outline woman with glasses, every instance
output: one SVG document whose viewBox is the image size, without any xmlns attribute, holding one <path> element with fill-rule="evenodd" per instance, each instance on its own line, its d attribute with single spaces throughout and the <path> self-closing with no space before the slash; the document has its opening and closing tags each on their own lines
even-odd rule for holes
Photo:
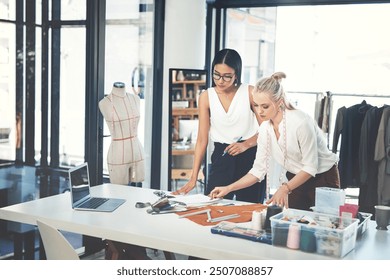
<svg viewBox="0 0 390 280">
<path fill-rule="evenodd" d="M 242 61 L 238 52 L 232 49 L 222 49 L 216 55 L 212 64 L 212 75 L 213 79 L 212 86 L 200 95 L 198 104 L 199 112 L 199 125 L 192 172 L 190 180 L 173 194 L 187 194 L 195 187 L 198 175 L 208 145 L 209 137 L 214 144 L 214 148 L 209 168 L 205 194 L 209 194 L 216 186 L 229 185 L 243 176 L 250 170 L 255 158 L 257 147 L 257 131 L 261 120 L 255 114 L 252 96 L 253 86 L 241 83 Z M 251 202 L 263 202 L 265 189 L 265 183 L 260 184 L 255 182 L 252 186 L 229 194 L 225 198 L 232 199 L 234 195 L 237 200 Z"/>
</svg>

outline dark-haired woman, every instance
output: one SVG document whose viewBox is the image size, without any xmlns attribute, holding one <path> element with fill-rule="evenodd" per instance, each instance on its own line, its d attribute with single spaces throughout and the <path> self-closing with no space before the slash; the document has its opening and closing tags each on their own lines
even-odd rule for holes
<svg viewBox="0 0 390 280">
<path fill-rule="evenodd" d="M 216 186 L 227 185 L 239 179 L 251 169 L 254 161 L 257 149 L 257 131 L 261 120 L 255 114 L 252 94 L 253 86 L 241 83 L 242 61 L 238 52 L 232 49 L 222 49 L 215 55 L 212 65 L 212 86 L 200 95 L 198 104 L 199 112 L 199 123 L 197 140 L 195 148 L 192 174 L 190 180 L 173 194 L 185 194 L 191 191 L 196 185 L 198 174 L 210 139 L 214 144 L 214 149 L 211 158 L 211 164 L 208 168 L 208 178 L 204 194 L 209 194 Z M 263 202 L 265 190 L 265 184 L 255 183 L 249 187 L 229 194 L 225 197 L 231 199 L 235 196 L 236 200 L 251 202 Z"/>
</svg>

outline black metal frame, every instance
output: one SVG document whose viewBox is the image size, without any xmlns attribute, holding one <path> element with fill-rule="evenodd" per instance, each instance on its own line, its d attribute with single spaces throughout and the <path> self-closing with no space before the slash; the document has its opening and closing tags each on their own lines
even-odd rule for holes
<svg viewBox="0 0 390 280">
<path fill-rule="evenodd" d="M 49 51 L 49 34 L 48 11 L 49 11 L 48 0 L 42 0 L 42 37 L 41 41 L 42 55 L 42 81 L 41 88 L 42 92 L 41 103 L 41 162 L 41 168 L 48 168 L 48 127 L 49 123 L 48 121 L 48 117 L 49 109 L 48 111 L 49 89 L 48 87 L 49 83 L 49 61 L 48 57 Z"/>
<path fill-rule="evenodd" d="M 24 55 L 24 24 L 23 20 L 24 10 L 24 0 L 16 0 L 16 23 L 15 21 L 16 28 L 16 62 L 15 60 L 16 68 L 15 78 L 16 86 L 15 84 L 16 94 L 16 117 L 20 122 L 22 130 L 25 125 L 23 119 L 24 121 L 24 97 L 23 93 L 24 85 L 24 75 L 23 71 L 24 67 L 23 59 Z M 20 146 L 16 148 L 16 163 L 20 164 L 24 162 L 24 155 L 23 151 L 24 141 L 23 136 L 21 139 Z"/>
<path fill-rule="evenodd" d="M 371 1 L 363 0 L 206 0 L 209 2 L 216 8 L 229 8 L 252 7 L 261 7 L 284 6 L 288 6 L 311 5 L 329 5 L 352 4 L 370 4 L 385 3 L 389 3 L 390 1 L 382 0 L 375 0 Z"/>
<path fill-rule="evenodd" d="M 85 110 L 86 114 L 85 133 L 85 161 L 89 163 L 91 185 L 101 184 L 103 180 L 103 118 L 99 111 L 98 106 L 99 100 L 104 99 L 104 93 L 105 41 L 105 14 L 106 0 L 87 0 L 87 16 L 86 65 L 86 93 Z"/>
<path fill-rule="evenodd" d="M 164 51 L 164 28 L 165 6 L 165 0 L 155 1 L 154 16 L 155 17 L 154 24 L 154 45 L 156 46 L 154 49 L 153 72 L 153 95 L 152 126 L 151 135 L 152 139 L 151 156 L 151 163 L 150 186 L 153 189 L 160 189 L 161 181 L 161 150 L 162 128 L 162 105 L 163 96 L 160 89 L 163 87 Z"/>
<path fill-rule="evenodd" d="M 49 26 L 51 27 L 51 63 L 50 67 L 51 77 L 51 89 L 50 91 L 51 101 L 50 120 L 51 118 L 50 141 L 50 167 L 55 168 L 59 167 L 59 144 L 60 122 L 60 71 L 61 59 L 60 55 L 61 39 L 61 25 L 54 25 L 49 22 Z M 61 5 L 60 0 L 52 0 L 52 22 L 60 21 L 61 9 Z"/>
</svg>

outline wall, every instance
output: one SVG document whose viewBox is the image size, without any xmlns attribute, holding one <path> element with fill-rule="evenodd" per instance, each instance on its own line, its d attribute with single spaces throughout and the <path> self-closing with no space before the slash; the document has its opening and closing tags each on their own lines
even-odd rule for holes
<svg viewBox="0 0 390 280">
<path fill-rule="evenodd" d="M 169 118 L 168 114 L 169 108 L 169 68 L 183 68 L 204 69 L 205 53 L 206 17 L 206 0 L 166 0 L 165 19 L 164 74 L 164 82 L 162 91 L 163 97 L 162 139 L 161 172 L 161 189 L 167 189 L 168 173 L 168 142 Z"/>
</svg>

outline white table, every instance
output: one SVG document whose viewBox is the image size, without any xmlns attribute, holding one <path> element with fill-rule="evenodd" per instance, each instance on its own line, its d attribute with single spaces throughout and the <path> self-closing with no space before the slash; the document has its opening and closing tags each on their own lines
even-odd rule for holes
<svg viewBox="0 0 390 280">
<path fill-rule="evenodd" d="M 135 208 L 136 201 L 149 202 L 157 201 L 157 196 L 153 194 L 153 190 L 110 184 L 106 184 L 91 188 L 94 196 L 101 196 L 125 198 L 127 202 L 111 213 L 76 211 L 71 209 L 69 192 L 62 194 L 1 208 L 0 209 L 0 219 L 36 225 L 36 219 L 46 220 L 61 230 L 148 247 L 166 251 L 208 259 L 258 259 L 281 260 L 295 259 L 299 260 L 318 259 L 332 259 L 325 256 L 288 249 L 241 239 L 212 234 L 209 226 L 201 226 L 187 219 L 179 219 L 177 214 L 149 215 L 145 209 Z M 383 259 L 390 260 L 390 231 L 376 231 L 374 221 L 369 221 L 369 227 L 363 237 L 357 241 L 356 248 L 344 257 L 344 259 Z"/>
</svg>

